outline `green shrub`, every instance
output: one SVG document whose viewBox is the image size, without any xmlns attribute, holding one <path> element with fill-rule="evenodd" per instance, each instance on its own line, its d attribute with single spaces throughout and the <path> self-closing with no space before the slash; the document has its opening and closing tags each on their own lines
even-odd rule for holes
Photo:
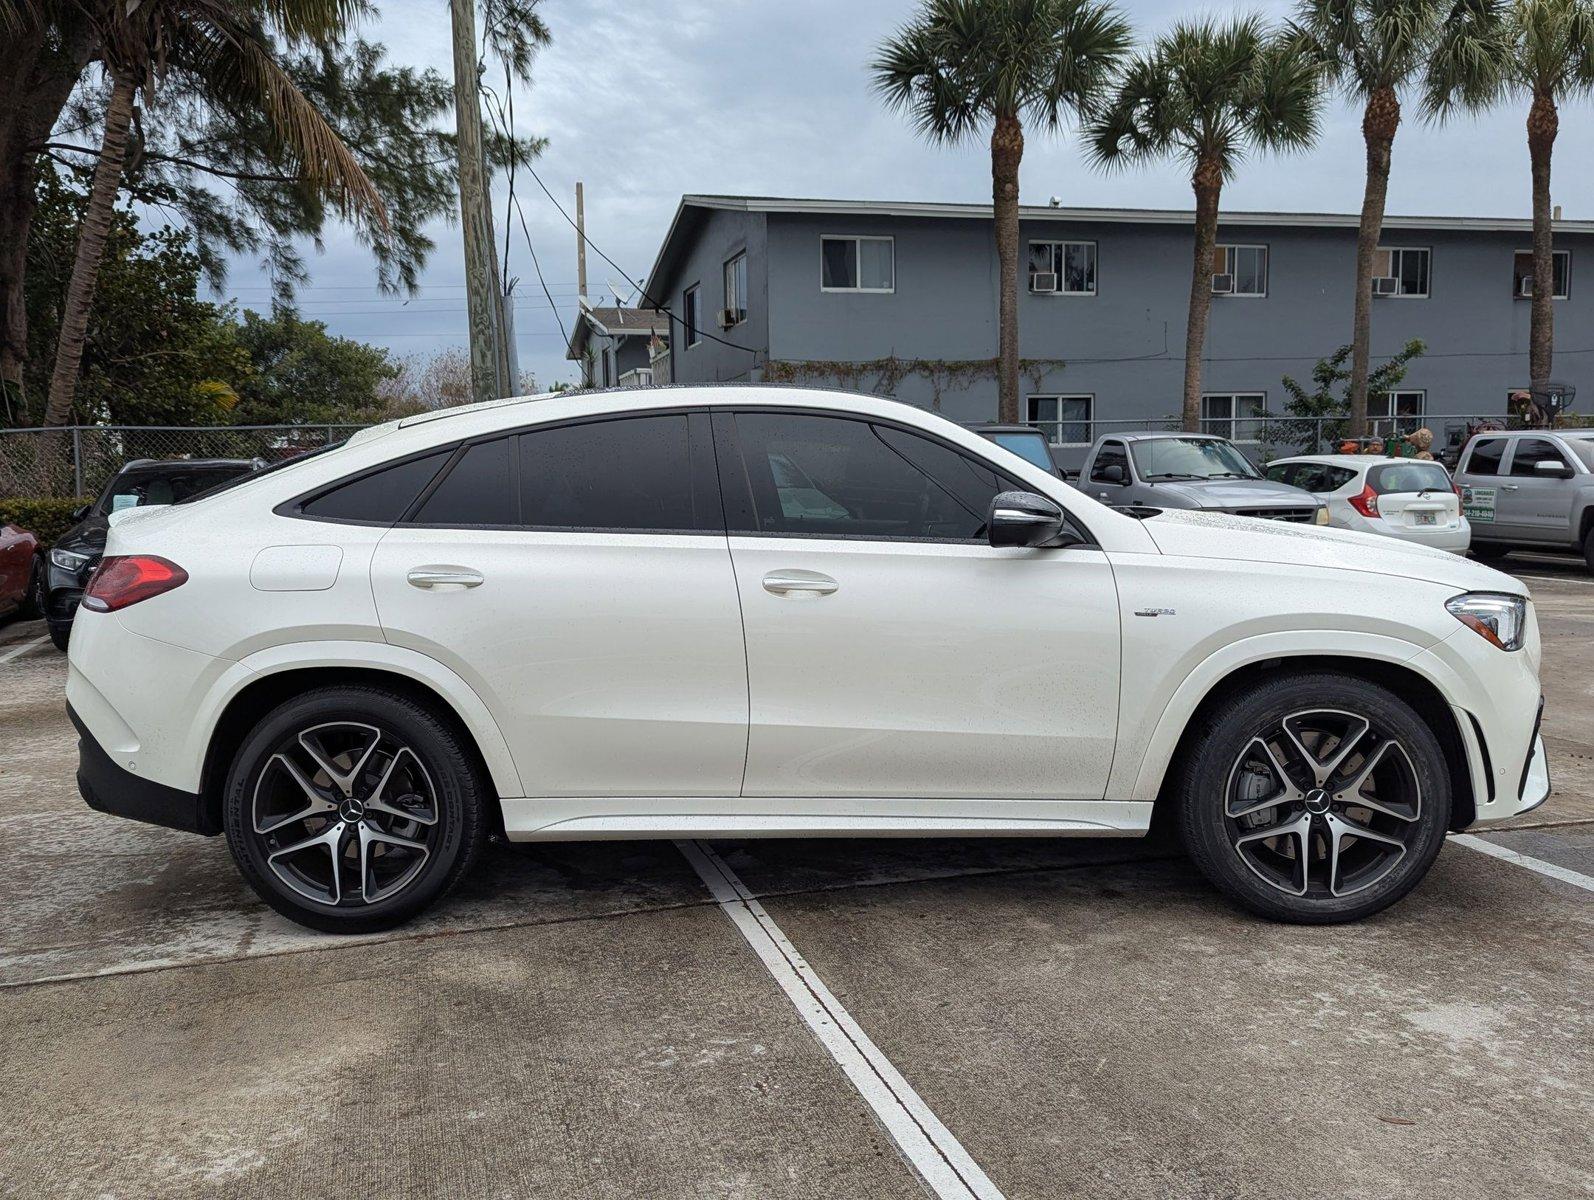
<svg viewBox="0 0 1594 1200">
<path fill-rule="evenodd" d="M 50 546 L 75 523 L 71 515 L 77 508 L 90 501 L 79 498 L 43 498 L 14 497 L 0 499 L 0 524 L 12 524 L 35 533 L 43 546 Z"/>
</svg>

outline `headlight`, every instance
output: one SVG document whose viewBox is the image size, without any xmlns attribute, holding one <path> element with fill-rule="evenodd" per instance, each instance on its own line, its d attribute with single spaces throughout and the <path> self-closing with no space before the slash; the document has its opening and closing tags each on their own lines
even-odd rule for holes
<svg viewBox="0 0 1594 1200">
<path fill-rule="evenodd" d="M 1460 594 L 1446 602 L 1445 608 L 1461 622 L 1503 650 L 1514 651 L 1521 648 L 1525 629 L 1526 601 L 1524 597 L 1505 594 L 1480 592 Z"/>
<path fill-rule="evenodd" d="M 56 548 L 50 551 L 50 559 L 53 564 L 67 571 L 76 572 L 92 559 L 90 555 Z"/>
<path fill-rule="evenodd" d="M 1329 525 L 1329 512 L 1327 506 L 1320 506 L 1314 514 L 1313 521 L 1314 525 Z"/>
</svg>

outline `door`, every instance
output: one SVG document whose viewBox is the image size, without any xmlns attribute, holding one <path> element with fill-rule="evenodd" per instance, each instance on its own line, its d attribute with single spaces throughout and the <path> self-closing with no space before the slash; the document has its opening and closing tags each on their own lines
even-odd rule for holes
<svg viewBox="0 0 1594 1200">
<path fill-rule="evenodd" d="M 1496 436 L 1479 436 L 1472 439 L 1465 449 L 1456 477 L 1462 489 L 1462 513 L 1472 524 L 1474 541 L 1492 541 L 1509 536 L 1497 527 L 1497 510 L 1501 494 L 1500 485 L 1508 439 Z"/>
<path fill-rule="evenodd" d="M 985 541 L 985 518 L 992 495 L 1018 485 L 980 457 L 890 424 L 810 411 L 716 413 L 715 430 L 747 641 L 750 724 L 745 797 L 853 797 L 866 815 L 870 799 L 1101 799 L 1116 734 L 1119 661 L 1118 602 L 1110 566 L 1099 550 L 994 549 Z M 938 806 L 939 816 L 979 816 L 983 805 Z"/>
<path fill-rule="evenodd" d="M 386 637 L 446 663 L 479 692 L 506 737 L 528 796 L 735 796 L 740 788 L 746 748 L 747 684 L 738 600 L 718 497 L 707 416 L 677 412 L 547 426 L 469 446 L 376 549 L 371 578 Z"/>
<path fill-rule="evenodd" d="M 1540 462 L 1554 463 L 1570 472 L 1573 468 L 1563 451 L 1550 439 L 1539 437 L 1522 437 L 1514 441 L 1499 487 L 1496 515 L 1496 527 L 1500 533 L 1514 540 L 1568 544 L 1573 540 L 1569 527 L 1573 487 L 1569 479 L 1539 474 L 1536 469 Z"/>
<path fill-rule="evenodd" d="M 1368 482 L 1377 495 L 1377 512 L 1387 525 L 1419 539 L 1424 536 L 1458 532 L 1460 525 L 1461 503 L 1443 466 L 1435 461 L 1398 460 L 1375 466 L 1369 471 Z"/>
<path fill-rule="evenodd" d="M 18 527 L 8 524 L 0 524 L 0 612 L 7 612 L 23 602 L 33 567 L 34 538 Z"/>
</svg>

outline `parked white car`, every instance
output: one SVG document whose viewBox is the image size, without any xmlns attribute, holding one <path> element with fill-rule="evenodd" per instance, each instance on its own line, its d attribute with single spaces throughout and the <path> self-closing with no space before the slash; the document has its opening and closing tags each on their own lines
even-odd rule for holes
<svg viewBox="0 0 1594 1200">
<path fill-rule="evenodd" d="M 401 419 L 181 505 L 118 513 L 71 638 L 68 703 L 81 737 L 79 786 L 95 809 L 226 838 L 244 878 L 278 911 L 315 928 L 358 932 L 392 926 L 432 903 L 466 872 L 492 830 L 512 840 L 806 835 L 1145 834 L 1157 804 L 1168 809 L 1197 865 L 1227 894 L 1265 916 L 1311 923 L 1354 919 L 1388 906 L 1420 881 L 1450 830 L 1528 811 L 1550 790 L 1538 724 L 1540 637 L 1524 585 L 1467 559 L 1340 531 L 1203 513 L 1119 514 L 948 420 L 893 402 L 848 394 L 732 387 L 635 390 L 468 407 Z"/>
<path fill-rule="evenodd" d="M 1329 526 L 1395 538 L 1459 554 L 1468 549 L 1473 531 L 1461 510 L 1460 496 L 1446 468 L 1438 461 L 1336 454 L 1295 456 L 1272 461 L 1265 470 L 1268 479 L 1302 488 L 1327 503 Z"/>
</svg>

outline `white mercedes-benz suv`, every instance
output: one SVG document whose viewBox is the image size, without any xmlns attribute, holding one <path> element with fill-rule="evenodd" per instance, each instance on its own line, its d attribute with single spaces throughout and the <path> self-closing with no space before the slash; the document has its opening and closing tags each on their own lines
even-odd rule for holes
<svg viewBox="0 0 1594 1200">
<path fill-rule="evenodd" d="M 1204 873 L 1231 898 L 1267 917 L 1306 922 L 1354 920 L 1393 903 L 1422 879 L 1448 831 L 1530 810 L 1550 792 L 1538 723 L 1540 638 L 1525 586 L 1509 576 L 1449 554 L 1366 535 L 1213 514 L 1115 512 L 988 440 L 926 412 L 885 400 L 804 390 L 686 387 L 499 402 L 402 419 L 179 505 L 119 513 L 71 636 L 68 703 L 81 737 L 79 787 L 94 809 L 226 838 L 244 878 L 280 913 L 321 930 L 368 931 L 400 923 L 445 894 L 495 831 L 512 840 L 807 835 L 1142 835 L 1161 808 Z"/>
</svg>

